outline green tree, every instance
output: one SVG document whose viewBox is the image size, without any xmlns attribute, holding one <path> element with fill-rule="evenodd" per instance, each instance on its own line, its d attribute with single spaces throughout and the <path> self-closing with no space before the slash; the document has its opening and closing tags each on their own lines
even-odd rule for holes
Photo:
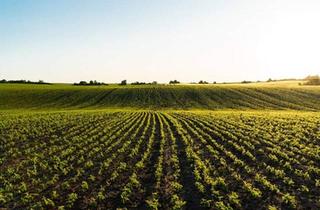
<svg viewBox="0 0 320 210">
<path fill-rule="evenodd" d="M 121 85 L 127 85 L 127 80 L 122 80 L 120 84 Z"/>
</svg>

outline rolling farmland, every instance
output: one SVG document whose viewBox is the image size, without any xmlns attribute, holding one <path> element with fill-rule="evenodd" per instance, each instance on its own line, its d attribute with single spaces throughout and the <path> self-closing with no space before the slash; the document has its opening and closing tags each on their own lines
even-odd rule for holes
<svg viewBox="0 0 320 210">
<path fill-rule="evenodd" d="M 250 1 L 192 0 L 186 1 L 82 0 L 0 0 L 0 210 L 320 210 L 320 30 L 318 26 L 320 18 L 320 1 L 313 0 L 299 1 Z"/>
<path fill-rule="evenodd" d="M 39 208 L 86 209 L 126 207 L 131 208 L 172 209 L 191 208 L 215 209 L 290 208 L 294 209 L 319 208 L 320 188 L 320 128 L 320 115 L 313 113 L 279 112 L 212 112 L 208 111 L 192 112 L 117 111 L 113 112 L 98 111 L 86 112 L 45 112 L 33 114 L 14 113 L 1 116 L 0 133 L 1 147 L 0 206 L 12 209 Z"/>
<path fill-rule="evenodd" d="M 261 110 L 286 110 L 290 109 L 297 110 L 320 111 L 320 86 L 299 86 L 297 82 L 286 84 L 279 83 L 255 84 L 227 84 L 205 85 L 130 85 L 123 86 L 115 85 L 104 86 L 80 87 L 60 84 L 54 85 L 35 85 L 13 84 L 0 84 L 0 110 L 25 109 L 42 109 L 46 110 L 59 109 L 104 109 L 108 108 L 163 109 L 206 109 L 213 110 L 236 109 L 244 110 L 248 109 Z"/>
<path fill-rule="evenodd" d="M 319 87 L 246 85 L 188 86 L 161 86 L 121 87 L 117 86 L 97 87 L 74 87 L 70 85 L 21 85 L 0 85 L 0 209 L 114 209 L 118 208 L 137 209 L 320 209 L 320 112 Z"/>
</svg>

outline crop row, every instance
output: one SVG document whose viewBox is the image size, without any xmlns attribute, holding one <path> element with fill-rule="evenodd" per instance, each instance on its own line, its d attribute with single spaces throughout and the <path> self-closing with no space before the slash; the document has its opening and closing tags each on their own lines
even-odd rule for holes
<svg viewBox="0 0 320 210">
<path fill-rule="evenodd" d="M 139 208 L 162 209 L 284 209 L 316 209 L 320 207 L 320 115 L 311 113 L 269 113 L 259 112 L 255 113 L 245 112 L 241 113 L 223 112 L 167 112 L 137 111 L 101 112 L 68 112 L 1 115 L 0 127 L 0 208 L 17 209 L 89 209 Z"/>
</svg>

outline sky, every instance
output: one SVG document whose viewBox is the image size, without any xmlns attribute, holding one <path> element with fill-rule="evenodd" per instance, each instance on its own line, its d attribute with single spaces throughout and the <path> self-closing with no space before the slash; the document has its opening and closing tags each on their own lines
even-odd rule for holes
<svg viewBox="0 0 320 210">
<path fill-rule="evenodd" d="M 320 0 L 314 0 L 158 0 L 0 0 L 0 79 L 14 79 L 43 80 L 49 82 L 74 82 L 82 80 L 96 80 L 106 82 L 118 82 L 124 79 L 129 81 L 164 82 L 175 79 L 184 82 L 195 82 L 201 80 L 222 82 L 292 78 L 303 78 L 308 75 L 320 74 Z"/>
</svg>

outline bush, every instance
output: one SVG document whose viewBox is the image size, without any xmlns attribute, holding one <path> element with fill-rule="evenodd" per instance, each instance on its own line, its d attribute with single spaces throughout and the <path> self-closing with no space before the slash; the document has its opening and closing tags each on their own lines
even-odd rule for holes
<svg viewBox="0 0 320 210">
<path fill-rule="evenodd" d="M 170 84 L 179 84 L 180 82 L 176 80 L 173 80 L 168 83 Z"/>
<path fill-rule="evenodd" d="M 87 85 L 87 82 L 85 81 L 81 81 L 80 80 L 79 85 Z M 76 85 L 76 84 L 75 83 L 75 85 Z"/>
<path fill-rule="evenodd" d="M 23 84 L 51 84 L 43 81 L 44 80 L 38 80 L 40 81 L 36 82 L 28 80 L 8 80 L 2 79 L 1 81 L 0 79 L 0 83 L 8 83 Z"/>
<path fill-rule="evenodd" d="M 208 82 L 206 81 L 201 80 L 197 83 L 200 84 L 208 84 Z"/>
<path fill-rule="evenodd" d="M 95 86 L 104 85 L 108 85 L 102 82 L 97 82 L 96 80 L 92 81 L 94 80 L 90 80 L 89 83 L 85 81 L 81 81 L 78 83 L 74 83 L 74 85 L 85 86 Z"/>
<path fill-rule="evenodd" d="M 122 80 L 120 84 L 121 85 L 127 85 L 127 80 Z"/>
<path fill-rule="evenodd" d="M 158 84 L 157 81 L 154 81 L 150 83 L 149 81 L 149 83 L 136 81 L 136 82 L 131 83 L 131 85 L 157 85 Z"/>
<path fill-rule="evenodd" d="M 137 81 L 130 84 L 133 85 L 145 85 L 147 83 L 143 82 L 139 82 Z"/>
</svg>

